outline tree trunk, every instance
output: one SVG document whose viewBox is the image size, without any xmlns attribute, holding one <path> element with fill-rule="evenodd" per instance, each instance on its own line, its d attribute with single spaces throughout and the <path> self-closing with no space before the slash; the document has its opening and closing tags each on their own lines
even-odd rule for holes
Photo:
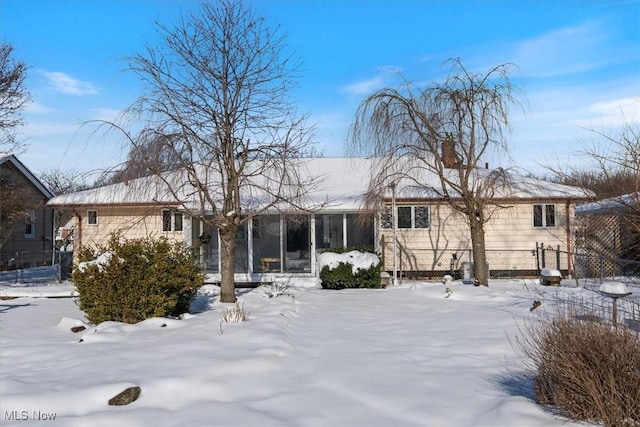
<svg viewBox="0 0 640 427">
<path fill-rule="evenodd" d="M 232 303 L 236 302 L 234 275 L 236 233 L 236 229 L 228 229 L 224 231 L 220 230 L 221 256 L 221 275 L 220 298 L 220 302 L 225 303 Z"/>
<path fill-rule="evenodd" d="M 485 235 L 482 223 L 478 222 L 471 225 L 471 235 L 474 266 L 474 275 L 477 285 L 484 286 L 489 286 L 488 282 L 489 280 L 489 270 L 487 264 L 486 258 Z"/>
</svg>

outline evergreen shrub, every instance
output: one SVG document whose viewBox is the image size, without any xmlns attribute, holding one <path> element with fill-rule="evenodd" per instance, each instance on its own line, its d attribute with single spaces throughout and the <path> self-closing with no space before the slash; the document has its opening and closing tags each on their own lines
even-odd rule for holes
<svg viewBox="0 0 640 427">
<path fill-rule="evenodd" d="M 135 323 L 153 317 L 177 316 L 188 311 L 190 304 L 195 297 L 198 289 L 203 285 L 204 277 L 197 266 L 194 254 L 186 250 L 181 243 L 172 243 L 165 239 L 137 239 L 127 240 L 114 233 L 106 246 L 82 248 L 78 256 L 79 263 L 74 266 L 73 280 L 79 294 L 78 301 L 79 308 L 84 311 L 87 318 L 93 324 L 109 321 Z"/>
<path fill-rule="evenodd" d="M 381 262 L 366 269 L 359 268 L 354 275 L 353 270 L 353 266 L 349 263 L 341 262 L 336 267 L 332 268 L 327 265 L 323 267 L 320 273 L 321 286 L 325 289 L 366 288 L 381 288 Z M 336 248 L 330 252 L 341 253 L 351 252 L 354 249 Z"/>
</svg>

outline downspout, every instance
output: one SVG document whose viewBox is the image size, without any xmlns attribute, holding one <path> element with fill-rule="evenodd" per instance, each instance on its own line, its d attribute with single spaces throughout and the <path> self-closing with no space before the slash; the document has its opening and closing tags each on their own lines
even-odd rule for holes
<svg viewBox="0 0 640 427">
<path fill-rule="evenodd" d="M 79 252 L 82 247 L 82 218 L 75 209 L 73 209 L 73 213 L 74 215 L 77 219 L 77 233 L 75 229 L 74 230 L 74 258 L 76 257 Z"/>
<path fill-rule="evenodd" d="M 398 277 L 397 254 L 397 223 L 396 200 L 395 198 L 396 194 L 396 186 L 393 182 L 391 186 L 392 192 L 392 233 L 393 267 L 393 271 L 392 286 L 396 286 L 398 283 Z"/>
<path fill-rule="evenodd" d="M 46 213 L 47 209 L 46 208 L 46 198 L 43 198 L 42 209 L 43 226 L 42 245 L 42 265 L 46 265 L 45 260 L 46 262 L 46 254 L 47 242 L 46 237 L 47 239 L 46 233 L 47 223 Z M 52 252 L 52 256 L 53 258 L 53 254 Z"/>
<path fill-rule="evenodd" d="M 52 246 L 52 266 L 55 266 L 56 244 L 56 211 L 57 211 L 54 207 L 51 212 L 52 216 L 52 234 L 51 238 Z"/>
<path fill-rule="evenodd" d="M 572 276 L 572 268 L 571 253 L 572 249 L 571 240 L 571 226 L 570 207 L 571 199 L 567 199 L 565 206 L 566 226 L 567 244 L 566 242 L 567 258 L 567 272 L 569 276 Z"/>
</svg>

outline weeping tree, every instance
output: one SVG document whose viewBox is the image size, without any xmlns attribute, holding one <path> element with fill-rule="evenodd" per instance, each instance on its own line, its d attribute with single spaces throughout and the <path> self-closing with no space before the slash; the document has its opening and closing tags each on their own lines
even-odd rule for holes
<svg viewBox="0 0 640 427">
<path fill-rule="evenodd" d="M 486 260 L 484 225 L 501 206 L 494 201 L 498 193 L 504 195 L 509 185 L 508 174 L 502 169 L 487 170 L 482 166 L 486 157 L 496 152 L 508 152 L 506 136 L 509 129 L 508 110 L 511 104 L 518 104 L 517 88 L 510 79 L 510 64 L 503 64 L 492 68 L 485 73 L 472 73 L 465 68 L 459 59 L 450 59 L 450 72 L 443 82 L 420 87 L 406 80 L 400 88 L 385 88 L 374 93 L 360 103 L 351 126 L 347 150 L 352 155 L 375 156 L 378 160 L 372 174 L 366 199 L 371 205 L 386 199 L 390 187 L 403 183 L 405 188 L 421 190 L 438 198 L 464 216 L 469 227 L 476 281 L 481 285 L 488 286 L 489 273 Z M 440 184 L 434 186 L 426 176 L 436 176 Z"/>
<path fill-rule="evenodd" d="M 156 46 L 147 46 L 142 52 L 127 58 L 129 67 L 144 83 L 144 90 L 119 121 L 107 125 L 123 131 L 131 145 L 129 158 L 144 166 L 135 173 L 139 175 L 150 175 L 163 184 L 167 194 L 180 203 L 183 213 L 218 229 L 221 248 L 221 283 L 220 302 L 235 302 L 234 267 L 236 236 L 241 227 L 255 215 L 266 210 L 303 208 L 301 203 L 316 180 L 300 174 L 299 159 L 311 146 L 312 127 L 307 125 L 307 115 L 299 115 L 287 96 L 298 75 L 299 61 L 286 53 L 285 38 L 251 8 L 243 3 L 224 0 L 215 4 L 204 2 L 196 13 L 182 16 L 174 27 L 157 24 L 161 42 Z M 134 123 L 140 130 L 134 133 L 128 130 Z"/>
<path fill-rule="evenodd" d="M 180 138 L 180 135 L 167 135 L 157 134 L 153 131 L 148 131 L 137 136 L 137 138 L 130 148 L 126 159 L 123 164 L 117 165 L 114 168 L 103 171 L 96 181 L 96 185 L 107 185 L 131 180 L 173 170 L 180 167 L 183 159 L 172 149 L 173 145 L 172 141 L 167 141 L 168 138 Z"/>
</svg>

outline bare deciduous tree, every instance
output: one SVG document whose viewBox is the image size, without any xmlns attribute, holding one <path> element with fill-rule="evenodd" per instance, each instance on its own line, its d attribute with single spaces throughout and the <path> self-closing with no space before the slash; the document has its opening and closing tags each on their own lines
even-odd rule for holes
<svg viewBox="0 0 640 427">
<path fill-rule="evenodd" d="M 239 2 L 223 0 L 216 5 L 203 2 L 201 10 L 189 16 L 183 16 L 174 28 L 158 25 L 161 44 L 129 58 L 129 68 L 145 83 L 145 90 L 128 110 L 128 118 L 139 125 L 142 119 L 144 129 L 135 135 L 125 132 L 132 145 L 133 157 L 145 158 L 145 151 L 151 147 L 156 156 L 145 164 L 146 169 L 165 183 L 168 191 L 182 204 L 182 209 L 190 216 L 218 229 L 221 246 L 221 302 L 235 302 L 234 266 L 236 235 L 241 226 L 261 211 L 295 207 L 314 182 L 313 178 L 301 178 L 296 167 L 296 159 L 310 150 L 312 127 L 306 126 L 307 116 L 298 116 L 287 96 L 297 74 L 298 64 L 291 56 L 285 56 L 285 38 L 270 28 L 264 17 L 257 16 L 251 8 Z M 124 131 L 125 124 L 110 124 Z M 167 172 L 167 162 L 171 164 L 173 172 Z"/>
<path fill-rule="evenodd" d="M 21 221 L 25 221 L 28 216 L 28 209 L 29 203 L 28 198 L 23 189 L 23 187 L 9 176 L 0 176 L 0 251 L 9 240 L 11 240 L 14 227 Z"/>
<path fill-rule="evenodd" d="M 601 206 L 601 212 L 617 217 L 624 232 L 621 243 L 622 257 L 627 259 L 640 260 L 640 123 L 625 119 L 622 125 L 616 131 L 602 131 L 590 129 L 595 136 L 595 141 L 585 146 L 585 150 L 580 154 L 588 160 L 589 167 L 583 168 L 568 167 L 565 171 L 558 168 L 550 168 L 555 176 L 555 180 L 562 183 L 579 186 L 593 192 L 597 201 Z"/>
<path fill-rule="evenodd" d="M 2 43 L 0 47 L 0 151 L 12 152 L 19 151 L 20 146 L 16 141 L 16 128 L 24 123 L 20 113 L 30 99 L 30 95 L 24 85 L 27 67 L 24 62 L 16 61 L 12 58 L 14 48 L 9 44 Z M 8 176 L 1 175 L 0 180 L 0 250 L 10 238 L 15 224 L 27 216 L 27 199 L 22 188 Z"/>
<path fill-rule="evenodd" d="M 421 89 L 407 80 L 401 89 L 383 89 L 369 96 L 360 104 L 351 127 L 348 151 L 353 155 L 372 155 L 378 157 L 379 161 L 369 188 L 369 200 L 381 200 L 391 183 L 401 180 L 410 181 L 414 187 L 421 188 L 439 197 L 456 211 L 464 215 L 469 226 L 473 252 L 475 276 L 480 285 L 488 286 L 488 271 L 485 251 L 484 226 L 497 206 L 493 199 L 496 190 L 507 185 L 507 176 L 502 169 L 488 171 L 478 167 L 491 150 L 508 151 L 505 135 L 509 128 L 508 113 L 509 105 L 517 103 L 516 88 L 509 78 L 510 65 L 504 64 L 493 68 L 484 74 L 471 74 L 458 59 L 452 59 L 450 72 L 443 83 L 435 83 Z M 438 187 L 424 182 L 424 172 L 435 174 L 439 180 Z"/>
<path fill-rule="evenodd" d="M 39 172 L 39 179 L 56 195 L 60 195 L 78 191 L 88 188 L 88 186 L 85 173 L 79 171 L 75 169 L 69 169 L 65 170 L 60 168 L 50 168 L 50 169 Z"/>
<path fill-rule="evenodd" d="M 10 44 L 0 44 L 0 149 L 9 152 L 14 151 L 20 147 L 16 140 L 16 128 L 24 123 L 21 114 L 22 110 L 30 100 L 30 94 L 24 84 L 26 76 L 27 67 L 24 62 L 13 60 L 12 56 L 14 49 Z"/>
</svg>

